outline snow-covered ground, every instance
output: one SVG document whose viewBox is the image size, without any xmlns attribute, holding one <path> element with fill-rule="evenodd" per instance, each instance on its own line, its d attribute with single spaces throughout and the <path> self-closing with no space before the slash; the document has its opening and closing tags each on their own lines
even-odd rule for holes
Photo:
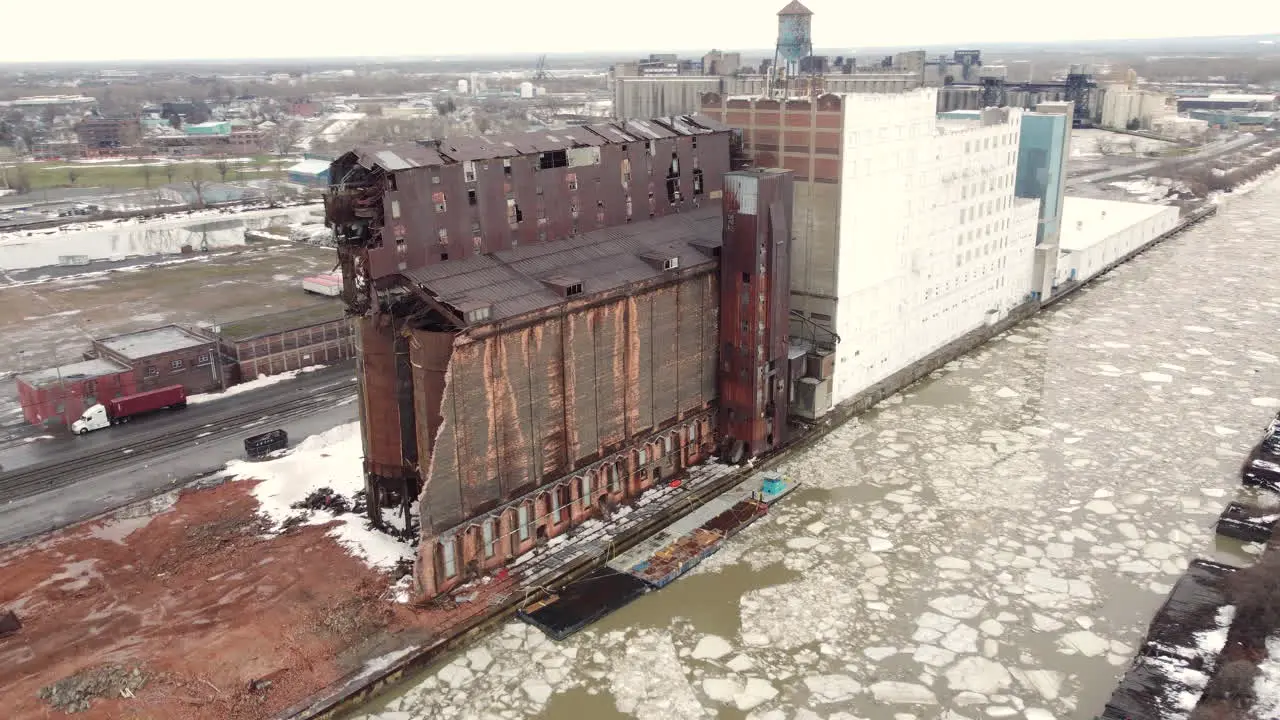
<svg viewBox="0 0 1280 720">
<path fill-rule="evenodd" d="M 193 395 L 188 397 L 188 403 L 197 404 L 214 401 L 267 387 L 288 380 L 295 379 L 298 375 L 316 371 L 324 368 L 324 365 L 310 365 L 297 370 L 286 371 L 273 375 L 262 376 L 247 382 L 234 385 L 222 392 Z"/>
<path fill-rule="evenodd" d="M 255 462 L 238 460 L 228 463 L 225 473 L 237 480 L 262 480 L 252 490 L 261 505 L 260 512 L 278 528 L 287 520 L 301 513 L 310 513 L 304 524 L 324 524 L 336 519 L 338 523 L 329 533 L 343 545 L 374 568 L 391 569 L 399 559 L 412 559 L 412 547 L 391 536 L 368 527 L 368 519 L 362 514 L 347 513 L 336 516 L 326 511 L 302 511 L 290 507 L 295 503 L 302 501 L 313 491 L 326 487 L 350 499 L 356 492 L 364 489 L 363 468 L 363 452 L 359 423 L 350 423 L 307 438 L 283 456 L 275 459 Z"/>
<path fill-rule="evenodd" d="M 1061 720 L 1092 718 L 1099 712 L 1143 637 L 1151 617 L 1191 558 L 1211 551 L 1213 520 L 1239 486 L 1238 467 L 1280 394 L 1274 335 L 1280 324 L 1280 303 L 1273 298 L 1280 264 L 1280 180 L 1227 203 L 1219 215 L 1118 270 L 1107 280 L 935 374 L 934 381 L 912 389 L 788 461 L 783 471 L 806 485 L 686 576 L 559 644 L 515 622 L 366 713 L 387 717 L 585 717 L 602 702 L 639 719 L 678 720 L 716 716 L 762 720 L 836 720 L 910 718 Z"/>
<path fill-rule="evenodd" d="M 1176 147 L 1173 143 L 1099 129 L 1078 129 L 1072 131 L 1070 152 L 1073 158 L 1083 158 L 1100 157 L 1106 155 L 1143 155 L 1149 152 L 1156 152 Z"/>
</svg>

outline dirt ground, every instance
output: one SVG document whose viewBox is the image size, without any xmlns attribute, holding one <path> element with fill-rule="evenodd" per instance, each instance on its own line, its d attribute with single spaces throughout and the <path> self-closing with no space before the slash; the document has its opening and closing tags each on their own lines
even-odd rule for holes
<svg viewBox="0 0 1280 720">
<path fill-rule="evenodd" d="M 475 602 L 451 608 L 410 606 L 393 601 L 389 573 L 373 570 L 326 535 L 327 525 L 302 526 L 276 536 L 265 536 L 249 481 L 239 481 L 162 497 L 104 520 L 88 522 L 24 545 L 0 549 L 0 611 L 16 611 L 24 627 L 0 642 L 0 715 L 18 720 L 67 716 L 40 697 L 43 689 L 55 684 L 82 687 L 85 675 L 98 676 L 87 710 L 74 715 L 87 720 L 127 719 L 242 720 L 266 718 L 307 698 L 387 652 L 445 636 L 464 622 L 488 611 L 490 591 L 501 592 L 506 583 L 492 583 Z M 133 681 L 101 690 L 104 675 Z M 267 679 L 270 687 L 251 689 L 250 683 Z"/>
<path fill-rule="evenodd" d="M 181 324 L 220 323 L 337 300 L 317 297 L 301 290 L 301 277 L 334 269 L 335 255 L 332 249 L 283 242 L 255 244 L 229 251 L 216 251 L 182 262 L 139 269 L 122 270 L 20 286 L 0 286 L 0 337 L 7 339 L 0 347 L 0 422 L 5 421 L 17 406 L 16 389 L 8 376 L 30 370 L 79 361 L 93 338 L 144 329 L 172 322 Z"/>
<path fill-rule="evenodd" d="M 327 537 L 324 526 L 304 527 L 264 540 L 249 483 L 239 482 L 183 494 L 174 506 L 155 515 L 95 522 L 65 531 L 44 540 L 0 553 L 0 608 L 17 612 L 24 626 L 17 634 L 0 640 L 0 696 L 9 718 L 60 717 L 37 695 L 42 688 L 84 670 L 108 664 L 140 669 L 146 683 L 131 698 L 95 699 L 83 718 L 260 718 L 303 699 L 353 669 L 338 658 L 354 657 L 393 628 L 413 623 L 413 610 L 380 599 L 388 587 L 388 575 L 370 569 Z M 251 692 L 249 682 L 269 678 L 270 688 Z"/>
</svg>

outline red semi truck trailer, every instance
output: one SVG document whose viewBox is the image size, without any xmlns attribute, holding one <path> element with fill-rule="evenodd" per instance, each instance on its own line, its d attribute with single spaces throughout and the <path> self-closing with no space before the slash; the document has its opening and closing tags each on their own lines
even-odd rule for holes
<svg viewBox="0 0 1280 720">
<path fill-rule="evenodd" d="M 106 400 L 87 409 L 81 417 L 71 425 L 72 432 L 82 435 L 95 430 L 127 422 L 133 417 L 162 409 L 175 409 L 185 407 L 187 403 L 186 390 L 181 384 Z"/>
</svg>

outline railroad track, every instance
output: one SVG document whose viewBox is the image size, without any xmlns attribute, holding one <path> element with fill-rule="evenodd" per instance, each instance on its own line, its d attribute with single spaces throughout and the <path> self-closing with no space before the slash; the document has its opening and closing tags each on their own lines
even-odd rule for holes
<svg viewBox="0 0 1280 720">
<path fill-rule="evenodd" d="M 118 446 L 62 460 L 0 474 L 0 504 L 68 486 L 102 473 L 180 448 L 189 446 L 194 442 L 216 441 L 245 432 L 258 424 L 279 423 L 311 414 L 319 409 L 332 406 L 335 401 L 356 396 L 352 385 L 342 385 L 282 403 L 272 408 L 254 408 L 215 418 L 199 426 L 146 438 L 122 447 Z"/>
</svg>

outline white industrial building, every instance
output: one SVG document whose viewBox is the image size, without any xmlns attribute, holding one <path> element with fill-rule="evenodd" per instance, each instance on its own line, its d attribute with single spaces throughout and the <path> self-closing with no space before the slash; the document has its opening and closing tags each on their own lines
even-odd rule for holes
<svg viewBox="0 0 1280 720">
<path fill-rule="evenodd" d="M 1074 281 L 1083 282 L 1100 273 L 1108 266 L 1172 229 L 1178 222 L 1180 210 L 1173 206 L 1067 196 L 1064 203 L 1059 260 L 1055 285 Z"/>
<path fill-rule="evenodd" d="M 1171 96 L 1164 93 L 1143 89 L 1130 85 L 1117 84 L 1107 86 L 1103 95 L 1100 122 L 1102 127 L 1116 129 L 1152 129 L 1152 124 L 1158 118 L 1173 111 L 1170 105 Z"/>
<path fill-rule="evenodd" d="M 1153 118 L 1151 124 L 1151 132 L 1170 138 L 1197 141 L 1202 140 L 1208 132 L 1209 124 L 1207 120 L 1186 117 L 1171 113 Z"/>
<path fill-rule="evenodd" d="M 1022 110 L 990 107 L 971 120 L 941 120 L 936 116 L 937 90 L 921 89 L 903 93 L 845 95 L 837 231 L 834 325 L 839 336 L 831 397 L 834 404 L 845 400 L 983 324 L 994 322 L 1028 299 L 1032 288 L 1039 201 L 1014 197 Z"/>
</svg>

